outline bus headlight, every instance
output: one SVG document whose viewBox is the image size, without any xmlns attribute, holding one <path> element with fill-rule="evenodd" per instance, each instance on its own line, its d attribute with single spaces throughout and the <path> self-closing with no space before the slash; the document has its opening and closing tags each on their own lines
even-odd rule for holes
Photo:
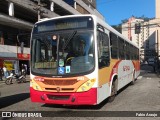
<svg viewBox="0 0 160 120">
<path fill-rule="evenodd" d="M 33 80 L 30 82 L 30 87 L 31 87 L 36 90 L 42 91 L 41 87 Z"/>
<path fill-rule="evenodd" d="M 76 92 L 82 92 L 87 91 L 94 85 L 95 81 L 95 79 L 92 79 L 88 81 L 81 85 Z"/>
</svg>

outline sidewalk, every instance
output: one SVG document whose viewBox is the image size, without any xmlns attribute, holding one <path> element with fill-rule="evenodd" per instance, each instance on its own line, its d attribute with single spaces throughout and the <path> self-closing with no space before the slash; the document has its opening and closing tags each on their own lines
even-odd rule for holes
<svg viewBox="0 0 160 120">
<path fill-rule="evenodd" d="M 26 75 L 26 81 L 30 81 L 30 75 Z M 0 84 L 1 84 L 5 83 L 5 79 L 4 77 L 2 82 L 0 79 Z"/>
</svg>

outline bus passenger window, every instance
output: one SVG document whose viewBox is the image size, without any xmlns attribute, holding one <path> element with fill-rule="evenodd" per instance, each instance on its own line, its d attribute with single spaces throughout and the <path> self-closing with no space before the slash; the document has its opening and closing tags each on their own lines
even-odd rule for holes
<svg viewBox="0 0 160 120">
<path fill-rule="evenodd" d="M 100 68 L 104 67 L 109 66 L 110 62 L 109 47 L 109 39 L 108 35 L 102 32 L 98 31 L 98 42 L 99 40 L 98 47 L 98 52 L 99 64 L 99 68 Z"/>
<path fill-rule="evenodd" d="M 123 39 L 119 37 L 118 39 L 119 39 L 118 43 L 119 49 L 119 58 L 124 60 L 125 58 L 125 44 L 124 46 L 125 43 Z"/>
<path fill-rule="evenodd" d="M 111 32 L 110 34 L 110 38 L 111 50 L 111 55 L 112 59 L 118 59 L 118 40 L 117 35 Z"/>
</svg>

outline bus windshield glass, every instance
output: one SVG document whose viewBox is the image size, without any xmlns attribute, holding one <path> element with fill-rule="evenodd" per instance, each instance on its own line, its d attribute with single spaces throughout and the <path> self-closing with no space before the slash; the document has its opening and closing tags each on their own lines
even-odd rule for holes
<svg viewBox="0 0 160 120">
<path fill-rule="evenodd" d="M 93 31 L 91 30 L 64 30 L 66 31 L 50 32 L 33 35 L 32 38 L 31 55 L 32 53 L 31 60 L 31 65 L 32 69 L 31 69 L 34 74 L 46 76 L 57 76 L 62 75 L 60 76 L 67 75 L 84 74 L 94 69 L 94 54 L 93 43 L 94 45 L 93 38 Z"/>
</svg>

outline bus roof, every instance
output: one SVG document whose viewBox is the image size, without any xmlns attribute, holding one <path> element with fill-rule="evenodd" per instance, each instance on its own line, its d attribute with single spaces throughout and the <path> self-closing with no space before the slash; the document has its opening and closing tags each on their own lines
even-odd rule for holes
<svg viewBox="0 0 160 120">
<path fill-rule="evenodd" d="M 108 30 L 114 33 L 125 40 L 126 41 L 133 45 L 134 46 L 138 48 L 140 48 L 138 46 L 127 38 L 125 37 L 120 33 L 112 27 L 107 23 L 101 19 L 100 19 L 97 17 L 96 16 L 97 22 L 98 23 Z"/>
<path fill-rule="evenodd" d="M 74 17 L 87 16 L 91 16 L 92 17 L 96 15 L 86 14 L 84 15 L 70 15 L 62 16 L 51 18 L 44 18 L 39 20 L 41 21 L 36 22 L 36 24 L 39 23 L 46 21 L 57 19 L 66 18 Z"/>
<path fill-rule="evenodd" d="M 41 20 L 35 23 L 35 24 L 47 21 L 52 20 L 64 18 L 76 17 L 85 16 L 90 16 L 97 21 L 95 22 L 98 23 L 104 27 L 106 29 L 112 32 L 122 38 L 126 41 L 133 45 L 134 46 L 138 48 L 140 48 L 132 42 L 127 38 L 125 37 L 120 33 L 116 30 L 103 20 L 94 15 L 88 14 L 84 14 L 82 15 L 70 15 L 62 16 L 51 18 L 47 18 L 39 19 Z"/>
</svg>

